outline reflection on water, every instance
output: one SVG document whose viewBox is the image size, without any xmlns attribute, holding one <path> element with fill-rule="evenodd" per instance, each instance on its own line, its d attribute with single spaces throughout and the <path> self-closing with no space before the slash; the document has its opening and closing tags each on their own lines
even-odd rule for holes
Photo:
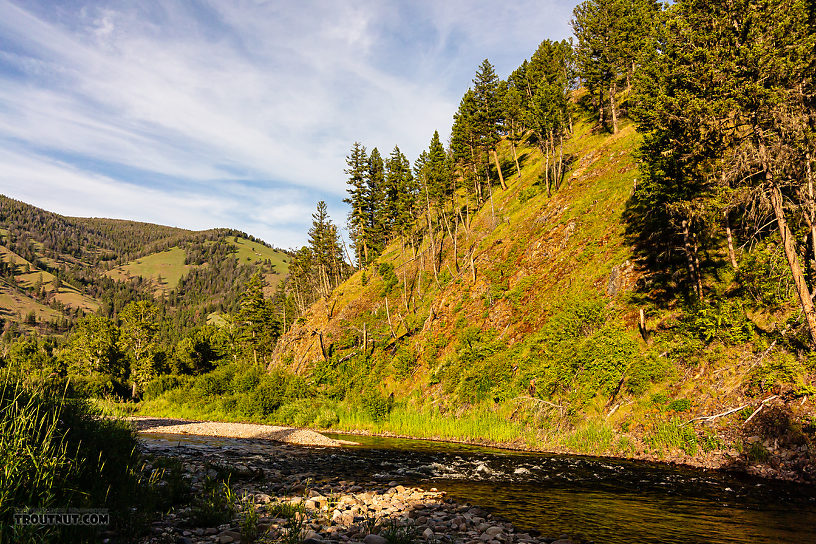
<svg viewBox="0 0 816 544">
<path fill-rule="evenodd" d="M 524 529 L 555 537 L 563 533 L 582 536 L 598 543 L 701 543 L 816 543 L 816 488 L 808 486 L 763 480 L 744 476 L 650 463 L 577 456 L 534 454 L 439 442 L 330 434 L 333 438 L 350 439 L 361 443 L 360 447 L 316 448 L 298 458 L 288 455 L 264 456 L 270 442 L 185 435 L 141 435 L 142 441 L 162 448 L 183 445 L 206 456 L 211 453 L 260 462 L 273 460 L 279 468 L 313 473 L 316 480 L 338 477 L 363 482 L 401 482 L 446 490 L 451 498 L 486 508 Z"/>
<path fill-rule="evenodd" d="M 579 534 L 600 543 L 745 543 L 816 542 L 816 498 L 812 487 L 680 467 L 674 468 L 659 464 L 586 457 L 523 453 L 454 444 L 370 437 L 354 437 L 363 444 L 357 450 L 366 458 L 379 460 L 379 478 L 399 476 L 416 483 L 431 481 L 438 488 L 446 490 L 452 498 L 485 507 L 527 530 L 538 530 L 542 535 Z"/>
</svg>

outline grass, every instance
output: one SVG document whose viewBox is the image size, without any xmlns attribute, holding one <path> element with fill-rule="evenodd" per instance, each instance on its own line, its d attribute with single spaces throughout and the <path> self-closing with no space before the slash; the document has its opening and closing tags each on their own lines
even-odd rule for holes
<svg viewBox="0 0 816 544">
<path fill-rule="evenodd" d="M 113 279 L 124 281 L 131 277 L 137 276 L 154 281 L 157 285 L 157 290 L 168 291 L 174 289 L 178 284 L 180 279 L 191 270 L 193 266 L 185 264 L 186 252 L 181 247 L 175 247 L 168 250 L 147 255 L 106 272 L 106 274 Z M 157 280 L 161 277 L 161 283 Z"/>
<path fill-rule="evenodd" d="M 15 315 L 18 311 L 24 316 L 33 310 L 41 320 L 46 320 L 56 319 L 63 316 L 60 313 L 42 304 L 30 297 L 21 294 L 15 290 L 3 286 L 0 290 L 0 308 L 4 309 L 8 315 Z M 45 292 L 50 293 L 54 291 L 53 282 L 55 278 L 51 273 L 40 269 L 7 248 L 0 246 L 0 260 L 16 264 L 21 268 L 28 264 L 30 272 L 17 274 L 15 278 L 23 288 L 32 288 L 41 280 Z M 93 312 L 99 308 L 99 303 L 70 285 L 63 284 L 54 298 L 63 304 L 67 306 Z"/>
<path fill-rule="evenodd" d="M 4 313 L 7 318 L 16 319 L 19 311 L 20 317 L 25 318 L 32 310 L 40 321 L 45 321 L 59 319 L 63 315 L 55 310 L 44 305 L 32 298 L 4 285 L 0 285 L 0 312 Z"/>
<path fill-rule="evenodd" d="M 98 414 L 84 399 L 67 399 L 57 391 L 39 386 L 26 386 L 8 370 L 0 370 L 0 502 L 0 541 L 62 542 L 67 541 L 93 541 L 99 539 L 99 528 L 85 527 L 14 526 L 12 518 L 15 510 L 27 508 L 109 508 L 113 528 L 131 534 L 137 534 L 145 528 L 144 522 L 151 514 L 148 497 L 155 494 L 139 472 L 140 460 L 136 447 L 135 436 L 130 426 L 117 421 L 98 418 Z M 139 515 L 132 514 L 130 508 L 139 505 Z"/>
<path fill-rule="evenodd" d="M 108 271 L 106 275 L 113 279 L 123 281 L 136 276 L 151 280 L 157 283 L 157 287 L 157 291 L 167 292 L 177 287 L 180 279 L 190 272 L 195 265 L 185 265 L 186 253 L 182 247 L 174 247 L 167 250 L 145 256 Z M 266 278 L 273 291 L 280 279 L 288 274 L 288 256 L 280 251 L 249 240 L 235 237 L 226 237 L 227 241 L 236 248 L 235 258 L 244 264 L 260 262 L 269 259 L 274 266 L 276 274 L 271 274 Z M 157 282 L 161 276 L 161 284 Z"/>
</svg>

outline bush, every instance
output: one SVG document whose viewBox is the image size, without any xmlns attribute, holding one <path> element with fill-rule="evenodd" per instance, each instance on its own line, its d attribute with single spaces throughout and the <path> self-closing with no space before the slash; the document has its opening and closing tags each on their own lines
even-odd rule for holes
<svg viewBox="0 0 816 544">
<path fill-rule="evenodd" d="M 362 404 L 366 412 L 373 421 L 376 422 L 384 421 L 388 416 L 393 406 L 393 396 L 386 397 L 380 393 L 375 391 L 362 394 Z"/>
<path fill-rule="evenodd" d="M 144 391 L 144 397 L 146 400 L 156 398 L 167 391 L 180 388 L 188 384 L 190 380 L 187 378 L 171 374 L 169 375 L 162 375 L 155 378 L 148 383 Z"/>
<path fill-rule="evenodd" d="M 94 373 L 89 375 L 74 375 L 70 376 L 69 381 L 70 387 L 69 392 L 70 396 L 74 396 L 80 398 L 103 398 L 111 395 L 126 396 L 130 397 L 130 392 L 127 386 L 111 376 L 98 373 Z"/>
<path fill-rule="evenodd" d="M 378 265 L 377 271 L 383 280 L 384 284 L 382 289 L 381 296 L 387 296 L 398 283 L 398 279 L 395 273 L 393 264 L 388 262 L 383 262 Z"/>
<path fill-rule="evenodd" d="M 684 412 L 690 410 L 691 406 L 691 402 L 687 399 L 676 399 L 670 402 L 667 407 L 668 411 L 679 412 Z"/>
</svg>

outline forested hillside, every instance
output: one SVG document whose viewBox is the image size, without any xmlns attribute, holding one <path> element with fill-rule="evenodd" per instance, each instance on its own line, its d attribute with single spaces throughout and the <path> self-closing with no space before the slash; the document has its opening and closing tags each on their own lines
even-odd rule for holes
<svg viewBox="0 0 816 544">
<path fill-rule="evenodd" d="M 503 81 L 486 59 L 479 67 L 454 116 L 449 146 L 436 134 L 412 166 L 397 146 L 385 159 L 378 148 L 354 142 L 347 159 L 350 249 L 346 252 L 334 235 L 303 250 L 294 281 L 313 284 L 313 302 L 278 341 L 269 370 L 276 378 L 275 401 L 259 412 L 241 404 L 240 367 L 211 375 L 223 397 L 198 396 L 199 409 L 231 418 L 257 414 L 284 421 L 501 442 L 574 451 L 677 456 L 720 463 L 770 461 L 784 476 L 808 471 L 814 432 L 813 308 L 815 245 L 812 162 L 816 121 L 814 4 L 805 2 L 735 4 L 682 1 L 663 8 L 649 1 L 590 0 L 574 8 L 574 42 L 547 41 Z M 348 280 L 335 264 L 345 252 L 358 269 Z M 180 393 L 157 398 L 149 407 L 170 412 Z"/>
<path fill-rule="evenodd" d="M 478 66 L 452 120 L 449 142 L 434 131 L 427 147 L 412 163 L 396 145 L 387 154 L 374 142 L 353 142 L 346 160 L 349 248 L 342 240 L 324 202 L 318 202 L 306 245 L 287 259 L 289 278 L 270 289 L 279 265 L 261 258 L 251 270 L 238 255 L 262 257 L 263 251 L 237 232 L 188 233 L 157 227 L 138 242 L 138 225 L 94 220 L 68 222 L 73 241 L 20 240 L 24 234 L 7 232 L 8 249 L 49 274 L 72 288 L 99 303 L 99 311 L 74 327 L 63 347 L 37 347 L 72 373 L 92 372 L 131 386 L 144 414 L 259 420 L 461 439 L 576 452 L 667 457 L 713 464 L 768 463 L 783 477 L 811 477 L 813 471 L 816 313 L 816 213 L 812 165 L 816 149 L 816 10 L 814 2 L 709 2 L 682 0 L 664 7 L 648 0 L 587 0 L 573 10 L 573 41 L 546 41 L 503 80 L 487 59 Z M 187 331 L 183 325 L 208 318 L 211 324 Z M 32 288 L 17 281 L 17 292 L 31 295 Z M 93 342 L 106 337 L 105 351 Z"/>
<path fill-rule="evenodd" d="M 3 196 L 0 200 L 0 309 L 3 323 L 2 354 L 6 366 L 19 366 L 35 376 L 72 377 L 79 388 L 88 386 L 93 394 L 113 393 L 138 395 L 146 382 L 167 369 L 210 368 L 214 360 L 234 350 L 242 325 L 231 318 L 238 313 L 248 285 L 254 281 L 267 305 L 288 275 L 289 255 L 237 230 L 217 229 L 197 232 L 151 224 L 109 219 L 64 217 Z"/>
</svg>

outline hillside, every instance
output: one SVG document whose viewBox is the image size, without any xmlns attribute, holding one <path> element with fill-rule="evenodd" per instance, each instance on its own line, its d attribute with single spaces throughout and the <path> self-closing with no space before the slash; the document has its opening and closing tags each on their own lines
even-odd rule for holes
<svg viewBox="0 0 816 544">
<path fill-rule="evenodd" d="M 784 475 L 796 474 L 808 462 L 798 447 L 813 439 L 813 369 L 779 333 L 798 308 L 789 290 L 785 302 L 770 308 L 751 302 L 724 267 L 705 279 L 710 298 L 702 304 L 686 304 L 681 297 L 667 301 L 662 290 L 651 288 L 626 230 L 626 214 L 640 174 L 633 154 L 640 138 L 632 124 L 624 123 L 616 134 L 596 133 L 589 118 L 581 118 L 563 149 L 568 169 L 561 186 L 548 196 L 542 180 L 544 160 L 531 134 L 517 146 L 522 175 L 517 178 L 508 140 L 499 149 L 508 190 L 495 189 L 491 200 L 455 233 L 437 234 L 431 243 L 426 237 L 416 254 L 396 240 L 373 264 L 357 272 L 326 299 L 316 302 L 278 342 L 272 367 L 292 369 L 314 383 L 326 398 L 364 407 L 377 418 L 340 417 L 340 426 L 410 435 L 455 438 L 566 451 L 675 459 L 717 466 L 772 460 Z M 638 324 L 641 311 L 646 318 L 643 331 Z M 376 399 L 393 399 L 377 407 Z"/>
<path fill-rule="evenodd" d="M 243 285 L 255 271 L 261 272 L 267 280 L 267 292 L 271 294 L 288 272 L 289 255 L 243 233 L 228 229 L 215 229 L 197 232 L 171 227 L 114 219 L 64 217 L 0 195 L 0 313 L 7 324 L 44 333 L 63 333 L 70 329 L 72 321 L 86 313 L 101 311 L 106 315 L 115 315 L 128 301 L 146 297 L 162 300 L 179 319 L 197 316 L 193 321 L 182 325 L 182 329 L 205 323 L 208 313 L 234 310 Z"/>
</svg>

